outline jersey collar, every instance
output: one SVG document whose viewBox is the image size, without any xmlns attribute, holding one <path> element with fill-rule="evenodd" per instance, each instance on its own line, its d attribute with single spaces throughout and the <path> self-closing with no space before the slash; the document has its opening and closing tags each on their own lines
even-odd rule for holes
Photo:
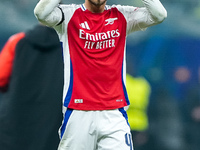
<svg viewBox="0 0 200 150">
<path fill-rule="evenodd" d="M 87 10 L 84 4 L 82 4 L 81 7 L 82 10 L 85 11 Z M 108 10 L 107 4 L 105 7 L 105 10 Z"/>
</svg>

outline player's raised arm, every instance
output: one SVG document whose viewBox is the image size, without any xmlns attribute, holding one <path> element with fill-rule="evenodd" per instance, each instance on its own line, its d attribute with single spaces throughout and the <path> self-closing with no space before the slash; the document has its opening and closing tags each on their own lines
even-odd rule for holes
<svg viewBox="0 0 200 150">
<path fill-rule="evenodd" d="M 142 30 L 150 26 L 158 24 L 164 21 L 164 20 L 167 16 L 167 12 L 163 5 L 161 4 L 160 0 L 142 0 L 142 3 L 143 1 L 145 7 L 137 8 L 139 9 L 135 11 L 137 12 L 133 15 L 134 18 L 135 26 L 132 26 L 132 31 L 137 30 Z"/>
<path fill-rule="evenodd" d="M 58 6 L 61 1 L 62 0 L 40 0 L 36 6 L 34 10 L 34 13 L 37 19 L 42 23 L 49 26 L 54 26 L 58 24 L 59 24 L 59 23 L 62 19 L 62 12 L 59 8 Z"/>
<path fill-rule="evenodd" d="M 124 14 L 126 18 L 128 23 L 127 26 L 127 32 L 128 34 L 135 31 L 142 30 L 146 29 L 147 27 L 161 23 L 167 16 L 167 12 L 163 5 L 161 4 L 160 0 L 142 0 L 143 4 L 144 2 L 144 7 L 140 7 L 126 6 L 125 7 L 118 5 L 117 8 Z"/>
<path fill-rule="evenodd" d="M 156 23 L 161 23 L 167 16 L 167 12 L 163 5 L 161 4 L 160 0 L 142 0 L 145 6 L 149 13 L 151 19 Z"/>
</svg>

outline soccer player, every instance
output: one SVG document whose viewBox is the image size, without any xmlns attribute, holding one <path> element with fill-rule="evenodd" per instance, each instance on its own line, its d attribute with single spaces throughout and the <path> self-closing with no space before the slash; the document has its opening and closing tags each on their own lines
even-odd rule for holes
<svg viewBox="0 0 200 150">
<path fill-rule="evenodd" d="M 85 0 L 85 4 L 79 5 L 72 4 L 70 5 L 58 5 L 61 0 L 40 0 L 34 10 L 34 12 L 39 21 L 54 28 L 57 32 L 63 46 L 63 50 L 65 67 L 65 81 L 63 97 L 63 108 L 64 118 L 63 123 L 60 129 L 60 136 L 61 140 L 58 149 L 61 150 L 133 150 L 131 135 L 126 113 L 124 107 L 130 104 L 129 102 L 125 86 L 126 65 L 125 56 L 126 36 L 132 32 L 140 30 L 145 30 L 147 27 L 161 23 L 167 17 L 167 12 L 159 0 L 142 0 L 144 7 L 139 8 L 131 6 L 126 6 L 116 5 L 110 6 L 106 5 L 106 0 Z"/>
</svg>

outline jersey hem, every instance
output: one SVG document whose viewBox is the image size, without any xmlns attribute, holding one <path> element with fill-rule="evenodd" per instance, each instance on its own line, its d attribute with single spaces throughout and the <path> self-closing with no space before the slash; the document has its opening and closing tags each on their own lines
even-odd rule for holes
<svg viewBox="0 0 200 150">
<path fill-rule="evenodd" d="M 73 109 L 76 110 L 89 111 L 98 111 L 109 110 L 113 110 L 125 107 L 125 106 L 129 106 L 128 105 L 129 104 L 123 105 L 114 107 L 110 107 L 104 108 L 106 107 L 102 107 L 98 108 L 100 107 L 96 108 L 93 108 L 89 107 L 85 108 L 81 107 L 82 108 L 72 107 L 68 106 L 67 108 Z"/>
</svg>

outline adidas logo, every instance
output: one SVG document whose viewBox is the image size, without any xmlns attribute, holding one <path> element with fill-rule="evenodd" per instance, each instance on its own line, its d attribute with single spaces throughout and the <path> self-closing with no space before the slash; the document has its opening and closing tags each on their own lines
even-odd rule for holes
<svg viewBox="0 0 200 150">
<path fill-rule="evenodd" d="M 74 103 L 83 103 L 83 99 L 74 99 Z"/>
<path fill-rule="evenodd" d="M 90 30 L 90 28 L 86 20 L 85 22 L 80 24 L 80 25 L 82 28 Z"/>
</svg>

